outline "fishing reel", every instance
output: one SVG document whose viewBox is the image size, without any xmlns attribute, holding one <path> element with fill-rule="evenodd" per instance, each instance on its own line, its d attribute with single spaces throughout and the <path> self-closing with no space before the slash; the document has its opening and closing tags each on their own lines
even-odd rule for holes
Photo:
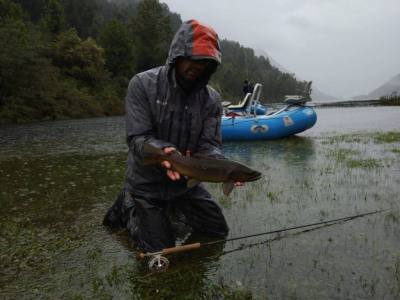
<svg viewBox="0 0 400 300">
<path fill-rule="evenodd" d="M 150 259 L 148 263 L 149 270 L 153 272 L 161 272 L 166 271 L 169 265 L 169 260 L 165 257 L 161 255 L 156 255 Z"/>
<path fill-rule="evenodd" d="M 201 244 L 199 243 L 193 243 L 195 244 L 184 245 L 168 248 L 163 249 L 157 252 L 145 252 L 147 253 L 140 252 L 136 253 L 136 259 L 141 260 L 145 258 L 150 258 L 148 265 L 150 271 L 155 272 L 161 272 L 166 271 L 169 265 L 169 261 L 164 255 L 196 249 L 200 248 Z"/>
</svg>

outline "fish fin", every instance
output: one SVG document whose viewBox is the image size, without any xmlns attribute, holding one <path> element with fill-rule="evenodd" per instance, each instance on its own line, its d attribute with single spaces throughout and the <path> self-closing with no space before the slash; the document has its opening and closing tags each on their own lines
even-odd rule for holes
<svg viewBox="0 0 400 300">
<path fill-rule="evenodd" d="M 187 186 L 188 188 L 192 188 L 200 183 L 201 182 L 193 178 L 189 178 L 187 181 Z"/>
<path fill-rule="evenodd" d="M 224 182 L 223 185 L 223 193 L 227 196 L 229 196 L 232 191 L 234 187 L 234 183 L 232 182 Z"/>
</svg>

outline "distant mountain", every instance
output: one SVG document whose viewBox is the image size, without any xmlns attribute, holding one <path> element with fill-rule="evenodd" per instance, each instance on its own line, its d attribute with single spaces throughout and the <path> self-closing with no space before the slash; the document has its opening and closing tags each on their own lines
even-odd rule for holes
<svg viewBox="0 0 400 300">
<path fill-rule="evenodd" d="M 312 91 L 311 96 L 312 100 L 316 102 L 325 102 L 343 100 L 339 97 L 337 97 L 330 95 L 329 95 L 319 90 L 314 87 Z"/>
<path fill-rule="evenodd" d="M 393 93 L 397 93 L 397 95 L 400 95 L 400 74 L 399 74 L 394 77 L 379 87 L 372 91 L 367 95 L 362 95 L 354 97 L 352 98 L 355 99 L 378 99 L 383 96 L 389 96 L 393 94 Z"/>
<path fill-rule="evenodd" d="M 316 102 L 321 102 L 336 101 L 340 99 L 339 97 L 336 97 L 325 93 L 316 88 L 314 84 L 313 83 L 312 88 L 311 99 Z M 279 63 L 263 50 L 259 49 L 254 49 L 256 55 L 259 56 L 263 56 L 269 59 L 270 63 L 281 71 L 287 73 L 289 73 L 294 74 L 281 65 Z M 297 79 L 301 81 L 304 80 L 296 76 Z"/>
</svg>

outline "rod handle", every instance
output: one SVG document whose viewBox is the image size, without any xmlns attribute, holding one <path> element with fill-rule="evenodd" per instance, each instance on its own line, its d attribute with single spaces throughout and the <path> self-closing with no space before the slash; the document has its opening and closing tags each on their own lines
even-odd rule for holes
<svg viewBox="0 0 400 300">
<path fill-rule="evenodd" d="M 201 247 L 201 243 L 192 243 L 194 244 L 190 244 L 173 247 L 169 248 L 165 248 L 158 252 L 153 253 L 156 254 L 161 255 L 159 254 L 165 255 L 175 253 L 188 251 L 200 248 Z M 153 254 L 151 253 L 138 252 L 137 254 L 136 252 L 136 258 L 137 260 L 141 260 L 148 256 Z"/>
<path fill-rule="evenodd" d="M 165 255 L 175 253 L 188 251 L 197 249 L 201 247 L 201 243 L 195 243 L 191 244 L 184 245 L 168 248 L 166 248 L 162 250 L 162 254 Z"/>
<path fill-rule="evenodd" d="M 145 258 L 146 256 L 147 255 L 143 252 L 137 252 L 136 255 L 135 254 L 137 260 L 141 260 Z"/>
</svg>

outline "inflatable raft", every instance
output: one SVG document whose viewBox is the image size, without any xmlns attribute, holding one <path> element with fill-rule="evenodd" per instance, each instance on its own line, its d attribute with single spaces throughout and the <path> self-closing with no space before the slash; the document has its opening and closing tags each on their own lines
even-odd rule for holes
<svg viewBox="0 0 400 300">
<path fill-rule="evenodd" d="M 238 141 L 269 140 L 287 137 L 304 131 L 312 127 L 317 122 L 317 116 L 315 110 L 305 102 L 301 96 L 287 96 L 283 107 L 275 112 L 269 112 L 266 106 L 262 105 L 259 101 L 261 90 L 261 84 L 256 84 L 253 94 L 247 94 L 242 104 L 233 106 L 231 105 L 226 106 L 225 113 L 223 117 L 221 126 L 222 130 L 222 137 L 223 141 Z"/>
</svg>

